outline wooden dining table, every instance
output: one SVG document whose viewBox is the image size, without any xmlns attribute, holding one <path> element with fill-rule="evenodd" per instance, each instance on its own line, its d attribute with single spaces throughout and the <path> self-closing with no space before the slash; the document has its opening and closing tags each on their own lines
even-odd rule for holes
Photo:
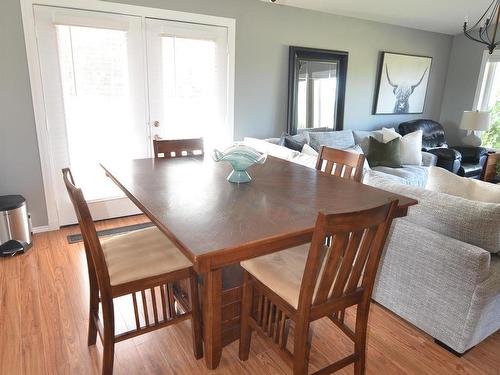
<svg viewBox="0 0 500 375">
<path fill-rule="evenodd" d="M 239 337 L 239 302 L 241 298 L 241 282 L 238 278 L 240 261 L 310 242 L 318 212 L 337 213 L 358 211 L 382 205 L 395 199 L 399 200 L 398 217 L 406 216 L 408 207 L 417 203 L 415 200 L 359 183 L 337 177 L 286 161 L 269 156 L 265 164 L 249 168 L 252 182 L 241 184 L 230 183 L 226 179 L 231 170 L 230 164 L 216 163 L 208 157 L 191 157 L 166 159 L 150 159 L 126 160 L 101 164 L 107 175 L 191 261 L 195 270 L 200 276 L 203 318 L 204 357 L 207 367 L 212 370 L 218 366 L 223 347 Z"/>
</svg>

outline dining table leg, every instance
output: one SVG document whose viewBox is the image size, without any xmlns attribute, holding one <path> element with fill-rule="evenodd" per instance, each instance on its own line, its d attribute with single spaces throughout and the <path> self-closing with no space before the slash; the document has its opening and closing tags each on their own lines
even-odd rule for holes
<svg viewBox="0 0 500 375">
<path fill-rule="evenodd" d="M 204 275 L 203 292 L 203 323 L 204 353 L 206 365 L 209 369 L 215 369 L 219 364 L 221 358 L 222 350 L 221 332 L 222 316 L 221 298 L 222 296 L 222 269 L 217 269 L 209 272 Z"/>
</svg>

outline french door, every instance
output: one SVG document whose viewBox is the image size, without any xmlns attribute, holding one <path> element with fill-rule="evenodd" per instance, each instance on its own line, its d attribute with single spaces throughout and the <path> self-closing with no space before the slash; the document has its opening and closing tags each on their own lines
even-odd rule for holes
<svg viewBox="0 0 500 375">
<path fill-rule="evenodd" d="M 167 139 L 203 137 L 209 147 L 232 141 L 232 133 L 227 125 L 227 28 L 153 19 L 135 16 L 34 5 L 35 22 L 52 166 L 52 175 L 59 225 L 75 224 L 76 220 L 61 177 L 61 169 L 70 166 L 78 185 L 82 187 L 93 216 L 96 220 L 135 214 L 140 212 L 105 175 L 99 164 L 108 162 L 152 156 L 151 138 Z"/>
<path fill-rule="evenodd" d="M 203 137 L 207 150 L 224 145 L 232 140 L 232 133 L 228 126 L 227 115 L 228 111 L 227 76 L 228 72 L 227 29 L 222 27 L 175 22 L 153 19 L 146 19 L 150 117 L 152 126 L 152 137 L 159 139 L 177 139 Z"/>
</svg>

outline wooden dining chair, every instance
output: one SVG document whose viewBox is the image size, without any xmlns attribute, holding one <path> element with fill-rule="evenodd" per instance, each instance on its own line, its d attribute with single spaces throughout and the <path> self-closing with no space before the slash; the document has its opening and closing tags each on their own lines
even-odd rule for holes
<svg viewBox="0 0 500 375">
<path fill-rule="evenodd" d="M 316 165 L 316 169 L 340 177 L 360 182 L 362 177 L 363 166 L 365 161 L 365 156 L 362 154 L 332 148 L 324 146 L 321 146 Z"/>
<path fill-rule="evenodd" d="M 364 374 L 367 326 L 371 295 L 381 255 L 391 223 L 398 205 L 397 200 L 389 204 L 359 212 L 327 215 L 319 212 L 311 243 L 241 262 L 244 272 L 241 321 L 241 335 L 239 349 L 240 360 L 248 360 L 252 330 L 270 338 L 273 345 L 287 359 L 293 363 L 293 375 L 306 374 L 308 370 L 309 351 L 312 338 L 310 323 L 326 316 L 343 331 L 354 343 L 354 353 L 314 373 L 325 374 L 334 372 L 354 362 L 354 374 Z M 344 321 L 344 312 L 346 308 L 357 305 L 355 328 L 353 331 Z M 287 347 L 289 322 L 294 322 L 293 354 Z M 325 245 L 328 236 L 333 236 L 330 246 Z"/>
<path fill-rule="evenodd" d="M 103 357 L 102 374 L 107 375 L 113 373 L 114 349 L 115 343 L 164 327 L 186 320 L 191 318 L 194 357 L 198 359 L 202 357 L 201 321 L 196 277 L 191 263 L 156 227 L 140 230 L 117 236 L 101 242 L 97 235 L 95 226 L 81 189 L 76 187 L 70 169 L 64 168 L 63 175 L 65 184 L 77 216 L 83 239 L 87 262 L 90 286 L 90 306 L 89 313 L 88 346 L 95 345 L 98 333 L 103 343 Z M 130 295 L 134 312 L 135 328 L 125 332 L 115 333 L 114 298 Z M 176 300 L 171 286 L 174 281 L 189 279 L 190 306 L 184 301 Z M 180 303 L 183 311 L 176 308 L 175 302 Z M 102 321 L 99 312 L 99 306 L 102 310 Z"/>
<path fill-rule="evenodd" d="M 204 145 L 203 138 L 197 138 L 193 139 L 187 139 L 165 140 L 153 140 L 153 145 L 155 158 L 174 158 L 186 156 L 203 155 L 204 151 Z"/>
</svg>

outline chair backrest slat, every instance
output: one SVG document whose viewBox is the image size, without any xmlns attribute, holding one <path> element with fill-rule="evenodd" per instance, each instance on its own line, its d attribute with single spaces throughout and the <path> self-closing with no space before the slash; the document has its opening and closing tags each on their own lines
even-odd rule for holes
<svg viewBox="0 0 500 375">
<path fill-rule="evenodd" d="M 187 139 L 165 140 L 153 140 L 153 145 L 155 158 L 175 158 L 179 157 L 188 156 L 203 155 L 204 151 L 204 147 L 203 138 L 196 138 L 194 139 Z"/>
<path fill-rule="evenodd" d="M 333 281 L 337 276 L 343 255 L 344 255 L 345 245 L 349 239 L 346 233 L 340 233 L 330 239 L 332 242 L 329 251 L 331 253 L 327 260 L 323 264 L 323 268 L 321 272 L 322 276 L 320 279 L 317 289 L 315 303 L 323 303 L 328 297 L 329 291 Z"/>
<path fill-rule="evenodd" d="M 111 291 L 110 280 L 108 271 L 104 255 L 90 211 L 81 189 L 76 187 L 72 174 L 69 168 L 62 169 L 64 182 L 77 217 L 81 232 L 84 244 L 87 260 L 89 267 L 89 276 L 91 280 L 93 279 L 97 280 L 98 285 L 101 295 L 110 295 Z"/>
<path fill-rule="evenodd" d="M 324 172 L 328 174 L 332 174 L 332 170 L 334 176 L 350 179 L 357 181 L 361 181 L 363 166 L 365 159 L 364 155 L 332 148 L 321 146 L 316 165 L 316 169 Z"/>
<path fill-rule="evenodd" d="M 334 300 L 345 298 L 357 290 L 361 290 L 360 298 L 370 298 L 379 261 L 387 235 L 398 205 L 398 200 L 381 206 L 359 212 L 327 215 L 319 213 L 303 276 L 299 299 L 299 310 L 305 309 L 324 304 Z M 330 237 L 331 241 L 327 248 L 325 244 Z"/>
</svg>

